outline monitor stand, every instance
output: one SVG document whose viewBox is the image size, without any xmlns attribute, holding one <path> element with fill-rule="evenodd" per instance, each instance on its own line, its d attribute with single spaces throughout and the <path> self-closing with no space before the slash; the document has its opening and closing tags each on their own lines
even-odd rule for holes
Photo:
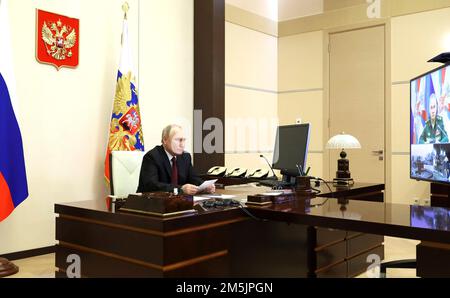
<svg viewBox="0 0 450 298">
<path fill-rule="evenodd" d="M 296 184 L 296 176 L 292 176 L 285 174 L 283 174 L 282 177 L 282 182 L 284 183 L 288 183 L 292 185 L 293 186 L 297 185 Z"/>
<path fill-rule="evenodd" d="M 354 182 L 353 178 L 334 178 L 333 181 L 333 185 L 336 186 L 350 186 L 354 184 Z"/>
</svg>

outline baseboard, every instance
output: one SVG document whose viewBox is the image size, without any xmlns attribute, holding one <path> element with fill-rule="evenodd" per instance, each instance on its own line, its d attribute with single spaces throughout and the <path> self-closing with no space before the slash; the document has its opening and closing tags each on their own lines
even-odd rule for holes
<svg viewBox="0 0 450 298">
<path fill-rule="evenodd" d="M 16 260 L 33 257 L 49 254 L 54 253 L 55 251 L 55 246 L 48 246 L 50 247 L 46 247 L 29 250 L 11 253 L 0 255 L 1 258 L 5 258 L 11 261 Z"/>
</svg>

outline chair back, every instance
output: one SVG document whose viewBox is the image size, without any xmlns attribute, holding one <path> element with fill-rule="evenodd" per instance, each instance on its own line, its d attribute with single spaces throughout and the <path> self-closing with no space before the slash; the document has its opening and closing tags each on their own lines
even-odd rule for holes
<svg viewBox="0 0 450 298">
<path fill-rule="evenodd" d="M 111 157 L 110 170 L 111 168 L 110 178 L 111 194 L 120 197 L 126 197 L 130 194 L 136 193 L 138 185 L 143 156 L 145 155 L 145 152 L 139 151 L 112 151 Z"/>
</svg>

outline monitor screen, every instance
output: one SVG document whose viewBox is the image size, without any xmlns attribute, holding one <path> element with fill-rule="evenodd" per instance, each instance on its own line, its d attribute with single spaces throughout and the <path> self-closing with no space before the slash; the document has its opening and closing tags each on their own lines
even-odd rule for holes
<svg viewBox="0 0 450 298">
<path fill-rule="evenodd" d="M 440 67 L 411 80 L 410 83 L 410 176 L 412 179 L 446 183 L 450 183 L 450 144 L 449 140 L 450 126 L 450 65 Z"/>
<path fill-rule="evenodd" d="M 309 123 L 284 126 L 279 126 L 277 130 L 273 160 L 273 168 L 281 170 L 282 175 L 299 176 L 299 171 L 298 166 L 305 172 L 309 141 L 310 125 Z"/>
</svg>

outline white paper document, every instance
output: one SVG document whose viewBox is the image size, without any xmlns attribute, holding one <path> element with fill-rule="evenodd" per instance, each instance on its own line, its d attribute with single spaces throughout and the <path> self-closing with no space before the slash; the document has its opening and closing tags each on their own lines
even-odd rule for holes
<svg viewBox="0 0 450 298">
<path fill-rule="evenodd" d="M 234 195 L 216 194 L 207 194 L 209 195 L 204 195 L 204 197 L 209 198 L 228 199 L 231 199 L 237 197 Z"/>
<path fill-rule="evenodd" d="M 198 189 L 200 192 L 205 190 L 206 189 L 210 186 L 214 184 L 219 179 L 215 179 L 213 180 L 209 180 L 205 181 L 200 185 Z"/>
<path fill-rule="evenodd" d="M 204 194 L 206 195 L 196 196 L 193 197 L 194 203 L 196 202 L 200 202 L 205 200 L 214 199 L 231 199 L 237 197 L 233 195 L 232 195 L 210 194 Z"/>
<path fill-rule="evenodd" d="M 211 199 L 209 197 L 199 196 L 194 196 L 193 199 L 194 203 L 203 201 Z"/>
</svg>

